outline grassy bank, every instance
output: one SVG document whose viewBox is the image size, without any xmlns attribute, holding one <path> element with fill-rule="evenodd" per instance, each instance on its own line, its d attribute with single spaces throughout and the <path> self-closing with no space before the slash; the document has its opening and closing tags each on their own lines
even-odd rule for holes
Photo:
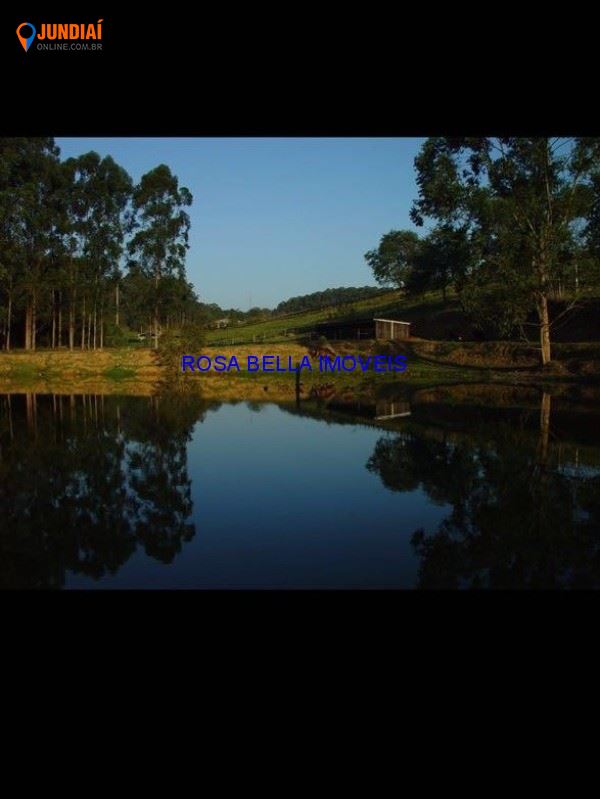
<svg viewBox="0 0 600 799">
<path fill-rule="evenodd" d="M 58 393 L 151 394 L 159 390 L 165 382 L 172 382 L 175 366 L 171 373 L 158 363 L 156 354 L 151 350 L 116 349 L 91 352 L 48 351 L 0 353 L 0 392 Z M 237 397 L 282 399 L 296 395 L 296 374 L 288 372 L 246 372 L 247 355 L 279 355 L 286 363 L 289 355 L 296 364 L 307 354 L 306 348 L 294 343 L 284 345 L 258 345 L 234 347 L 206 347 L 202 350 L 210 355 L 236 356 L 242 371 L 179 375 L 177 382 L 179 388 L 199 390 L 208 397 L 225 399 Z M 409 383 L 426 385 L 488 380 L 487 370 L 468 370 L 461 366 L 437 364 L 416 358 L 409 360 L 409 369 L 404 373 L 346 372 L 320 373 L 317 361 L 313 361 L 313 371 L 303 370 L 301 374 L 301 387 L 303 396 L 324 385 L 335 385 L 336 391 L 360 394 L 369 393 L 378 386 Z M 354 342 L 343 342 L 335 349 L 340 355 L 358 352 Z M 364 355 L 369 348 L 361 345 L 360 351 Z"/>
<path fill-rule="evenodd" d="M 555 345 L 556 361 L 550 369 L 542 370 L 538 365 L 537 350 L 529 345 L 505 342 L 438 342 L 412 339 L 393 348 L 381 342 L 355 341 L 332 342 L 336 354 L 365 356 L 383 352 L 402 352 L 407 356 L 408 367 L 405 373 L 377 373 L 371 370 L 350 372 L 320 373 L 317 361 L 313 361 L 313 371 L 303 370 L 301 374 L 302 393 L 307 394 L 316 387 L 332 384 L 338 392 L 367 393 L 389 385 L 424 386 L 495 382 L 518 384 L 570 381 L 595 382 L 600 381 L 600 343 Z M 151 394 L 178 372 L 175 364 L 170 372 L 160 365 L 154 350 L 123 348 L 91 352 L 49 351 L 0 353 L 0 391 L 26 391 L 30 392 Z M 226 398 L 236 396 L 289 396 L 295 393 L 295 372 L 246 372 L 247 355 L 279 355 L 285 365 L 289 356 L 296 365 L 307 352 L 307 348 L 294 341 L 283 344 L 249 344 L 234 346 L 206 345 L 200 350 L 213 357 L 219 354 L 229 358 L 236 355 L 242 371 L 179 375 L 179 387 L 199 389 L 208 396 Z"/>
<path fill-rule="evenodd" d="M 156 361 L 156 354 L 150 350 L 122 348 L 90 352 L 59 350 L 42 350 L 34 352 L 19 350 L 0 354 L 0 390 L 9 391 L 17 389 L 34 392 L 50 391 L 56 393 L 151 393 L 163 377 L 163 371 Z"/>
</svg>

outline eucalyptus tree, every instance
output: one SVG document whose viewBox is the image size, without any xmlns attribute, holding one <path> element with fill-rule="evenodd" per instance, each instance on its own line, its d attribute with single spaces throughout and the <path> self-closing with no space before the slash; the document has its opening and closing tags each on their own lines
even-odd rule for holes
<svg viewBox="0 0 600 799">
<path fill-rule="evenodd" d="M 18 288 L 20 271 L 19 266 L 19 253 L 12 236 L 12 220 L 6 210 L 10 205 L 5 203 L 2 191 L 0 189 L 0 240 L 2 244 L 0 251 L 0 296 L 2 300 L 0 307 L 0 318 L 2 325 L 2 348 L 8 351 L 11 347 L 11 331 L 15 294 Z"/>
<path fill-rule="evenodd" d="M 0 277 L 7 296 L 7 310 L 5 346 L 10 346 L 10 328 L 15 297 L 24 304 L 24 345 L 26 349 L 36 349 L 38 311 L 45 288 L 52 279 L 50 273 L 57 264 L 51 254 L 55 251 L 57 235 L 57 189 L 60 183 L 58 149 L 51 137 L 22 138 L 0 138 L 0 228 L 2 232 L 1 270 Z"/>
<path fill-rule="evenodd" d="M 163 278 L 175 276 L 185 279 L 185 257 L 188 247 L 189 217 L 184 209 L 192 204 L 192 196 L 187 188 L 179 186 L 177 177 L 172 174 L 168 166 L 162 164 L 143 175 L 133 194 L 133 207 L 136 214 L 136 228 L 128 247 L 130 254 L 136 259 L 141 273 L 152 280 L 152 307 L 154 338 L 154 347 L 158 347 L 161 315 L 168 299 L 168 292 L 163 291 Z"/>
<path fill-rule="evenodd" d="M 585 139 L 500 137 L 496 138 L 429 138 L 414 161 L 417 172 L 418 197 L 411 211 L 411 219 L 418 225 L 423 225 L 426 219 L 432 219 L 449 229 L 460 230 L 477 246 L 475 261 L 484 265 L 506 282 L 518 273 L 519 288 L 531 309 L 537 312 L 542 365 L 551 361 L 551 324 L 548 302 L 558 291 L 559 281 L 565 274 L 565 254 L 592 210 L 594 177 L 600 169 L 600 139 Z"/>
<path fill-rule="evenodd" d="M 72 350 L 74 343 L 77 294 L 79 290 L 81 306 L 81 347 L 102 347 L 104 339 L 104 315 L 108 286 L 119 279 L 119 261 L 124 249 L 124 240 L 131 221 L 130 206 L 133 185 L 129 174 L 109 156 L 102 158 L 94 151 L 65 161 L 65 169 L 70 178 L 68 185 L 71 224 L 67 234 L 69 302 L 69 345 Z"/>
</svg>

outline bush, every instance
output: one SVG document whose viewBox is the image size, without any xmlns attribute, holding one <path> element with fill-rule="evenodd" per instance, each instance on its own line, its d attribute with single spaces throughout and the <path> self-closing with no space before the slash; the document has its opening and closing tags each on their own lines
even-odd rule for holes
<svg viewBox="0 0 600 799">
<path fill-rule="evenodd" d="M 172 329 L 165 331 L 159 339 L 158 360 L 160 365 L 165 368 L 167 382 L 171 384 L 184 385 L 183 374 L 181 370 L 181 359 L 183 355 L 200 355 L 204 342 L 204 332 L 201 326 L 191 324 L 179 329 Z M 189 381 L 184 382 L 189 385 Z"/>
<path fill-rule="evenodd" d="M 118 326 L 113 322 L 107 322 L 105 328 L 105 340 L 106 346 L 113 347 L 125 347 L 129 342 L 131 334 L 120 326 Z"/>
</svg>

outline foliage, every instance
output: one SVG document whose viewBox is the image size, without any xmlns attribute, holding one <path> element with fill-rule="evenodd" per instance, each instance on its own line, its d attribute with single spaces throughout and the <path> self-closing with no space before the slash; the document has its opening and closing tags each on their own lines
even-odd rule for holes
<svg viewBox="0 0 600 799">
<path fill-rule="evenodd" d="M 162 164 L 143 176 L 133 193 L 132 202 L 136 213 L 135 232 L 128 246 L 129 253 L 137 259 L 136 266 L 140 273 L 149 280 L 150 296 L 153 312 L 154 341 L 157 349 L 161 314 L 168 305 L 176 283 L 168 282 L 162 278 L 178 278 L 181 282 L 185 276 L 184 266 L 190 225 L 189 215 L 182 209 L 192 204 L 192 195 L 186 187 L 179 188 L 177 177 L 172 174 L 168 166 Z"/>
<path fill-rule="evenodd" d="M 40 343 L 53 347 L 101 348 L 106 343 L 120 345 L 127 338 L 126 327 L 140 332 L 175 323 L 182 326 L 201 317 L 200 304 L 185 276 L 185 256 L 190 221 L 183 208 L 191 203 L 191 195 L 164 164 L 148 172 L 135 186 L 127 172 L 110 157 L 91 152 L 61 162 L 53 138 L 1 138 L 0 144 L 0 344 L 7 350 L 16 344 L 32 350 Z"/>
<path fill-rule="evenodd" d="M 409 275 L 407 288 L 410 293 L 418 293 L 440 289 L 445 294 L 449 286 L 453 286 L 460 292 L 473 264 L 473 250 L 465 228 L 453 228 L 447 225 L 439 225 L 420 241 L 414 253 L 412 267 Z"/>
<path fill-rule="evenodd" d="M 105 340 L 107 346 L 114 347 L 126 347 L 132 336 L 122 327 L 117 325 L 113 322 L 108 322 L 106 325 Z"/>
<path fill-rule="evenodd" d="M 378 248 L 367 252 L 364 257 L 373 272 L 375 279 L 382 285 L 402 287 L 409 278 L 413 268 L 416 255 L 420 245 L 419 234 L 409 230 L 393 230 L 381 237 Z"/>
<path fill-rule="evenodd" d="M 186 354 L 199 355 L 204 343 L 204 330 L 200 325 L 189 324 L 182 328 L 176 328 L 166 331 L 161 338 L 158 353 L 158 362 L 165 370 L 167 383 L 181 388 L 190 384 L 181 371 L 181 356 Z"/>
<path fill-rule="evenodd" d="M 529 310 L 529 291 L 527 285 L 523 283 L 521 274 L 516 270 L 511 271 L 511 279 L 507 279 L 508 269 L 499 274 L 489 264 L 485 264 L 467 281 L 461 295 L 461 302 L 464 309 L 474 321 L 476 327 L 487 337 L 494 339 L 506 339 L 511 337 L 525 325 Z"/>
<path fill-rule="evenodd" d="M 275 310 L 276 314 L 290 313 L 350 303 L 380 295 L 384 290 L 373 287 L 366 286 L 361 288 L 346 287 L 333 288 L 305 295 L 294 297 L 279 303 Z"/>
<path fill-rule="evenodd" d="M 507 283 L 518 273 L 517 287 L 526 294 L 529 308 L 538 314 L 542 363 L 547 364 L 551 357 L 548 300 L 566 288 L 578 291 L 574 256 L 582 242 L 581 230 L 586 229 L 588 244 L 594 240 L 594 192 L 597 188 L 600 169 L 600 139 L 520 138 L 516 137 L 488 138 L 460 138 L 436 137 L 427 140 L 416 159 L 418 194 L 411 212 L 412 222 L 421 226 L 429 218 L 448 230 L 459 231 L 470 242 L 473 271 L 484 269 L 474 278 L 479 284 L 487 277 L 490 281 L 491 295 L 499 296 L 493 287 Z"/>
</svg>

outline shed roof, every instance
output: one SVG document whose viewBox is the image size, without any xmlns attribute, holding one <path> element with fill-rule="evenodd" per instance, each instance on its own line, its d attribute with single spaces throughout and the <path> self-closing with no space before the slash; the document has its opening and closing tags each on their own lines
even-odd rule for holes
<svg viewBox="0 0 600 799">
<path fill-rule="evenodd" d="M 373 321 L 380 321 L 384 322 L 400 324 L 409 325 L 412 323 L 404 321 L 403 321 L 384 318 L 379 318 L 375 317 Z"/>
</svg>

